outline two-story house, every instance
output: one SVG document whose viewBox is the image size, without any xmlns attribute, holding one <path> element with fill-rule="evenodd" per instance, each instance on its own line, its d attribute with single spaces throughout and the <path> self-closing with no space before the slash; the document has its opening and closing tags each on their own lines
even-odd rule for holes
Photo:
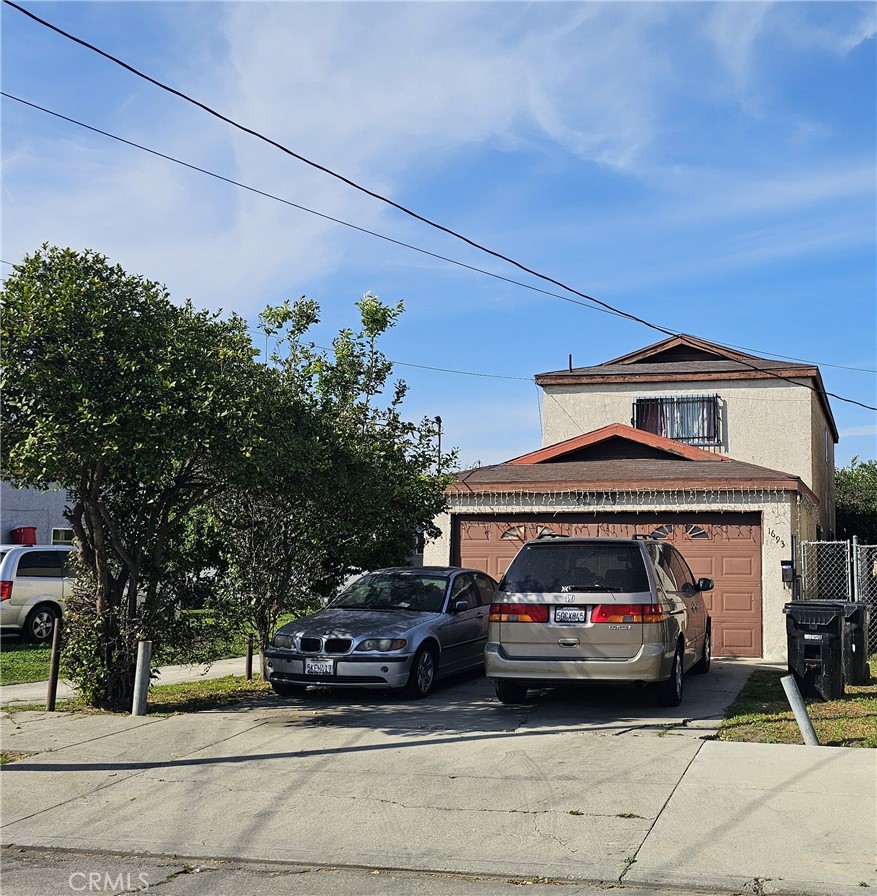
<svg viewBox="0 0 877 896">
<path fill-rule="evenodd" d="M 831 536 L 834 528 L 834 449 L 838 436 L 818 367 L 761 358 L 687 336 L 676 336 L 600 365 L 541 374 L 543 447 L 504 463 L 462 472 L 448 490 L 450 510 L 436 521 L 443 535 L 425 546 L 424 563 L 473 565 L 499 578 L 523 541 L 543 533 L 607 536 L 650 535 L 671 540 L 682 550 L 696 575 L 713 577 L 717 588 L 707 596 L 713 621 L 714 654 L 784 659 L 786 646 L 783 606 L 791 597 L 791 585 L 784 580 L 781 563 L 792 558 L 793 535 L 798 541 Z"/>
</svg>

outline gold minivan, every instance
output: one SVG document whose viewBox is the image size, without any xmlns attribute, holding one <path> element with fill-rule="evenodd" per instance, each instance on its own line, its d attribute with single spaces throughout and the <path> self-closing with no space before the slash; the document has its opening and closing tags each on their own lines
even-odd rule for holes
<svg viewBox="0 0 877 896">
<path fill-rule="evenodd" d="M 548 536 L 524 543 L 503 577 L 491 606 L 485 658 L 486 674 L 493 679 L 496 695 L 502 703 L 522 702 L 529 688 L 586 682 L 623 682 L 652 685 L 660 704 L 677 707 L 682 699 L 684 673 L 709 671 L 711 656 L 711 622 L 702 594 L 715 586 L 710 578 L 695 580 L 684 558 L 672 544 L 648 538 L 621 539 Z"/>
</svg>

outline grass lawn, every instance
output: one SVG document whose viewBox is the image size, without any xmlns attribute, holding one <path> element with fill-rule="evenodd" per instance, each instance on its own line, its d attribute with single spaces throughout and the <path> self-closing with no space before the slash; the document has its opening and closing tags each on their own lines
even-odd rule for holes
<svg viewBox="0 0 877 896">
<path fill-rule="evenodd" d="M 150 687 L 147 702 L 147 714 L 160 714 L 189 713 L 217 709 L 251 699 L 263 698 L 273 693 L 269 684 L 256 677 L 248 682 L 243 676 L 226 676 L 218 678 L 194 681 L 168 685 L 154 685 Z M 56 711 L 96 714 L 104 711 L 89 708 L 79 697 L 56 702 Z M 45 703 L 32 704 L 14 704 L 4 707 L 4 712 L 15 713 L 25 711 L 45 711 Z"/>
<path fill-rule="evenodd" d="M 719 740 L 767 743 L 803 744 L 803 738 L 792 713 L 780 681 L 785 672 L 756 670 L 734 702 L 729 708 L 719 733 Z M 821 745 L 877 748 L 877 658 L 870 660 L 872 682 L 866 686 L 846 686 L 844 698 L 824 702 L 818 699 L 806 699 L 807 710 Z"/>
<path fill-rule="evenodd" d="M 19 642 L 15 643 L 4 641 L 0 650 L 0 684 L 5 685 L 20 684 L 48 680 L 51 650 L 50 645 L 36 645 Z"/>
<path fill-rule="evenodd" d="M 37 645 L 6 639 L 0 645 L 0 682 L 2 686 L 35 682 L 47 680 L 49 676 L 50 652 L 50 645 Z M 241 635 L 223 647 L 216 659 L 234 658 L 244 656 L 246 649 L 246 638 Z M 153 666 L 182 664 L 180 659 L 173 656 L 163 657 L 159 655 L 153 658 Z M 296 617 L 284 615 L 278 619 L 277 628 Z"/>
</svg>

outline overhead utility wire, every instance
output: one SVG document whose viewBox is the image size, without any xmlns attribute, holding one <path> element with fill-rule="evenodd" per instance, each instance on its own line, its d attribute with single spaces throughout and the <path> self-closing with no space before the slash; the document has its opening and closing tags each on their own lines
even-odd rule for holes
<svg viewBox="0 0 877 896">
<path fill-rule="evenodd" d="M 602 313 L 617 316 L 624 316 L 618 312 L 588 304 L 566 296 L 439 254 L 315 210 L 227 177 L 103 130 L 1 90 L 0 95 L 64 121 L 221 181 L 360 232 L 425 255 L 504 282 Z M 777 358 L 822 366 L 877 374 L 877 370 L 823 362 L 814 362 L 768 352 L 760 352 Z M 748 351 L 761 351 L 741 346 L 730 346 Z M 474 373 L 470 375 L 487 377 L 497 375 Z M 531 378 L 499 376 L 505 379 L 527 379 Z M 0 259 L 0 263 L 15 266 L 12 262 Z M 449 371 L 454 373 L 469 374 L 464 371 Z M 423 367 L 426 369 L 445 370 L 441 368 Z M 424 366 L 411 364 L 407 366 Z"/>
<path fill-rule="evenodd" d="M 286 199 L 232 179 L 100 129 L 0 90 L 2 96 L 103 136 L 224 182 L 332 222 L 425 255 L 495 279 L 599 312 L 625 318 L 625 313 L 611 309 L 599 307 L 528 284 L 422 248 L 301 205 Z"/>
<path fill-rule="evenodd" d="M 90 43 L 69 33 L 34 14 L 11 0 L 2 1 L 33 20 L 62 36 L 92 51 L 159 88 L 201 109 L 216 118 L 278 149 L 284 153 L 338 180 L 359 191 L 391 206 L 411 217 L 429 226 L 464 242 L 473 247 L 565 290 L 613 311 L 622 316 L 670 336 L 678 335 L 670 330 L 623 311 L 530 268 L 455 231 L 429 219 L 389 198 L 367 188 L 339 173 L 296 152 L 269 137 L 234 120 L 192 97 L 150 76 L 118 58 Z"/>
<path fill-rule="evenodd" d="M 94 45 L 63 30 L 22 7 L 11 0 L 2 1 L 33 20 L 71 41 L 92 51 L 161 89 L 178 97 L 237 129 L 273 146 L 290 156 L 345 183 L 349 186 L 384 203 L 425 224 L 532 275 L 612 311 L 623 317 L 671 337 L 679 334 L 668 329 L 613 306 L 597 298 L 584 293 L 556 279 L 530 268 L 510 257 L 491 249 L 392 200 L 359 184 L 343 175 L 292 150 L 271 138 L 232 119 L 190 96 L 150 76 Z M 802 385 L 816 393 L 822 392 L 830 397 L 871 410 L 877 411 L 877 406 L 872 406 L 798 382 L 791 378 L 749 363 L 742 359 L 736 359 L 742 364 L 757 372 L 762 372 L 795 385 Z"/>
</svg>

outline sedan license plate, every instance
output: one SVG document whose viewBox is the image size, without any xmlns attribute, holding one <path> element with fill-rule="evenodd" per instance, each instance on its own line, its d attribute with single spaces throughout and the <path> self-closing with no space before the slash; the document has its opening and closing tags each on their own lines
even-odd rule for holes
<svg viewBox="0 0 877 896">
<path fill-rule="evenodd" d="M 334 675 L 334 660 L 305 658 L 305 675 Z"/>
<path fill-rule="evenodd" d="M 557 607 L 555 611 L 555 622 L 586 622 L 587 611 L 583 608 L 563 607 Z"/>
</svg>

